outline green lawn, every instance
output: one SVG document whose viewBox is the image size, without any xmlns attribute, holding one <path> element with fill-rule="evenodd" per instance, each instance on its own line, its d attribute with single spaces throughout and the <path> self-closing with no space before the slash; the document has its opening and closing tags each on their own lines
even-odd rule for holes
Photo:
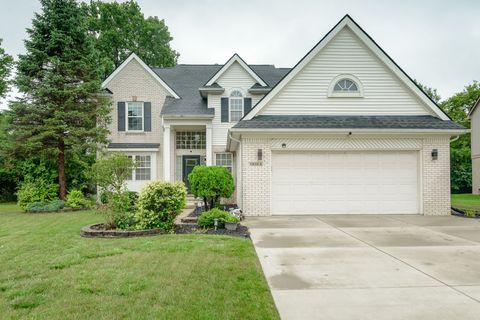
<svg viewBox="0 0 480 320">
<path fill-rule="evenodd" d="M 172 235 L 127 239 L 87 239 L 79 236 L 80 227 L 101 221 L 102 217 L 90 211 L 48 214 L 22 214 L 15 205 L 0 205 L 0 314 L 2 319 L 34 318 L 39 319 L 252 319 L 277 319 L 278 315 L 250 240 L 223 236 L 193 235 Z"/>
<path fill-rule="evenodd" d="M 452 206 L 461 209 L 472 209 L 478 211 L 476 212 L 480 212 L 480 195 L 464 194 L 452 194 L 451 196 L 451 200 Z"/>
</svg>

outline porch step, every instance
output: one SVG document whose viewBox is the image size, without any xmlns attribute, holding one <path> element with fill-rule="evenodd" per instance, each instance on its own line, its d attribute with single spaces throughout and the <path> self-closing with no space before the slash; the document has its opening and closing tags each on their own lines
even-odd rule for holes
<svg viewBox="0 0 480 320">
<path fill-rule="evenodd" d="M 182 224 L 183 223 L 196 223 L 198 219 L 198 217 L 190 217 L 188 216 L 181 219 Z"/>
<path fill-rule="evenodd" d="M 197 198 L 196 199 L 193 195 L 189 194 L 188 194 L 186 198 L 186 209 L 194 209 L 196 207 L 196 203 L 197 203 L 201 200 Z"/>
</svg>

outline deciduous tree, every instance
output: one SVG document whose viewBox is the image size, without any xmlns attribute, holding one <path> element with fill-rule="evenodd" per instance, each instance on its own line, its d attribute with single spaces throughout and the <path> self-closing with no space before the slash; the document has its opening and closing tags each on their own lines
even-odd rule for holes
<svg viewBox="0 0 480 320">
<path fill-rule="evenodd" d="M 154 67 L 167 67 L 175 65 L 179 56 L 177 52 L 171 48 L 170 41 L 173 39 L 164 21 L 155 16 L 145 18 L 139 5 L 134 1 L 128 1 L 120 3 L 116 2 L 91 1 L 90 3 L 81 5 L 87 17 L 88 27 L 90 32 L 95 38 L 95 46 L 100 54 L 100 63 L 104 70 L 104 78 L 116 68 L 129 56 L 131 52 L 135 52 L 147 65 Z"/>
</svg>

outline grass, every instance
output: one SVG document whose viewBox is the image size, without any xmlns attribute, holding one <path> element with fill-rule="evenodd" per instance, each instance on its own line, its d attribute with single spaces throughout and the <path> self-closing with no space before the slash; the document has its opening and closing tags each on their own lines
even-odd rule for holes
<svg viewBox="0 0 480 320">
<path fill-rule="evenodd" d="M 278 319 L 277 313 L 250 240 L 223 236 L 205 235 L 171 235 L 126 239 L 87 239 L 79 236 L 80 228 L 85 225 L 102 221 L 102 217 L 90 211 L 44 214 L 23 214 L 14 204 L 2 204 L 0 208 L 0 314 L 2 319 L 32 318 L 37 319 L 261 319 Z"/>
<path fill-rule="evenodd" d="M 475 212 L 480 212 L 480 195 L 466 194 L 452 194 L 451 197 L 451 202 L 452 206 L 461 209 L 465 210 L 466 209 L 471 209 L 477 211 Z"/>
</svg>

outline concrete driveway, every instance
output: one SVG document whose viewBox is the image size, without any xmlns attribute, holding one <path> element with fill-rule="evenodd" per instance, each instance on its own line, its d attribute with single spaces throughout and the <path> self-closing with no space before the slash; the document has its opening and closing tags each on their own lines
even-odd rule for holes
<svg viewBox="0 0 480 320">
<path fill-rule="evenodd" d="M 331 215 L 324 216 L 266 217 L 249 217 L 245 222 L 251 229 L 251 236 L 275 302 L 282 319 L 459 319 L 480 319 L 480 221 L 451 216 L 353 215 Z"/>
</svg>

